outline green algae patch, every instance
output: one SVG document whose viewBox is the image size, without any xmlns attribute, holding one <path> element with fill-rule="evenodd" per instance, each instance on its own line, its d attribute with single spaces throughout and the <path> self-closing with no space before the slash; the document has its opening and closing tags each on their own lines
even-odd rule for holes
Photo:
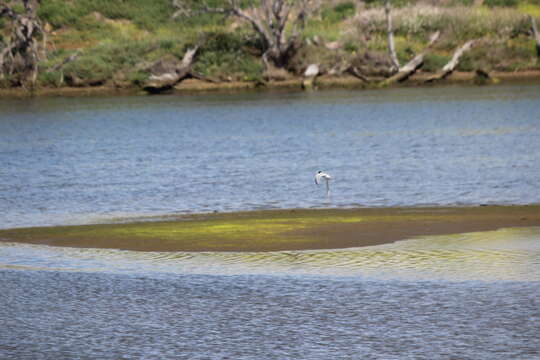
<svg viewBox="0 0 540 360">
<path fill-rule="evenodd" d="M 299 215 L 295 209 L 286 211 L 267 211 L 226 214 L 206 214 L 186 216 L 164 221 L 157 220 L 131 223 L 46 227 L 0 230 L 0 240 L 66 246 L 105 248 L 113 248 L 150 251 L 234 251 L 273 250 L 295 248 L 303 248 L 312 245 L 313 239 L 300 233 L 300 230 L 313 229 L 322 226 L 362 222 L 362 218 L 351 213 L 333 213 L 325 211 L 311 211 Z"/>
<path fill-rule="evenodd" d="M 109 248 L 144 251 L 265 251 L 340 248 L 375 245 L 423 235 L 446 234 L 492 230 L 504 227 L 529 226 L 540 226 L 540 205 L 517 206 L 455 207 L 421 208 L 341 209 L 279 210 L 176 216 L 149 218 L 135 222 L 71 226 L 42 227 L 0 230 L 0 240 L 59 246 L 98 248 Z"/>
</svg>

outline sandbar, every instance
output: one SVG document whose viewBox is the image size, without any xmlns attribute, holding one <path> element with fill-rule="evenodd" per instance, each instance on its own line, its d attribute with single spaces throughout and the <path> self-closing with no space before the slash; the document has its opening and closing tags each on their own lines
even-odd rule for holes
<svg viewBox="0 0 540 360">
<path fill-rule="evenodd" d="M 213 251 L 266 251 L 332 249 L 378 245 L 420 236 L 463 233 L 495 230 L 501 228 L 540 226 L 540 205 L 517 205 L 511 206 L 364 208 L 346 209 L 298 209 L 254 211 L 171 216 L 120 223 L 85 225 L 21 228 L 0 230 L 0 241 L 84 248 L 102 248 L 141 251 L 183 251 L 190 252 Z"/>
</svg>

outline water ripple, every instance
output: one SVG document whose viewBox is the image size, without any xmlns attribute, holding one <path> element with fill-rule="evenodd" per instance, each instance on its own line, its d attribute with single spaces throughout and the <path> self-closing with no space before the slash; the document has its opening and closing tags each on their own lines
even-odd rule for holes
<svg viewBox="0 0 540 360">
<path fill-rule="evenodd" d="M 141 252 L 99 249 L 56 248 L 52 247 L 9 243 L 0 243 L 0 267 L 74 271 L 138 273 L 217 274 L 254 274 L 285 275 L 290 274 L 344 276 L 397 279 L 434 279 L 454 281 L 475 280 L 495 281 L 502 280 L 525 281 L 540 281 L 540 228 L 520 228 L 465 234 L 424 237 L 384 245 L 360 248 L 329 250 L 261 252 Z"/>
</svg>

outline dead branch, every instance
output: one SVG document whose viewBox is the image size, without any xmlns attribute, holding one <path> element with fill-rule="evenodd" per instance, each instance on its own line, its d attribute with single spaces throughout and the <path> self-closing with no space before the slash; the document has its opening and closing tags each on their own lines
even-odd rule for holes
<svg viewBox="0 0 540 360">
<path fill-rule="evenodd" d="M 396 82 L 402 82 L 406 80 L 413 74 L 422 66 L 424 59 L 425 55 L 439 38 L 440 36 L 440 30 L 430 36 L 430 41 L 421 53 L 417 55 L 404 66 L 400 69 L 398 73 L 387 79 L 383 81 L 378 85 L 382 86 L 386 86 Z"/>
<path fill-rule="evenodd" d="M 453 55 L 451 60 L 443 67 L 441 71 L 428 78 L 425 82 L 432 82 L 438 80 L 443 79 L 449 76 L 456 68 L 462 55 L 466 52 L 470 50 L 477 42 L 477 40 L 470 40 L 456 50 Z"/>
</svg>

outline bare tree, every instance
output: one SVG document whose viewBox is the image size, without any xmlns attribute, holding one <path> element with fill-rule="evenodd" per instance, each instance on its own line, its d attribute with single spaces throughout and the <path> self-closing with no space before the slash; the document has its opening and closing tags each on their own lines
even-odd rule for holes
<svg viewBox="0 0 540 360">
<path fill-rule="evenodd" d="M 390 0 L 385 0 L 385 11 L 387 26 L 388 48 L 390 57 L 392 62 L 392 71 L 395 72 L 399 71 L 401 67 L 396 53 L 395 46 L 393 28 L 392 24 L 391 9 Z"/>
<path fill-rule="evenodd" d="M 45 32 L 37 15 L 40 0 L 21 0 L 24 7 L 24 14 L 19 14 L 13 10 L 12 6 L 3 1 L 0 1 L 0 17 L 6 17 L 11 20 L 10 29 L 10 34 L 5 43 L 1 44 L 0 57 L 0 77 L 5 78 L 6 76 L 15 75 L 16 79 L 16 85 L 28 86 L 34 87 L 37 78 L 39 61 L 44 57 L 46 37 Z M 39 39 L 44 41 L 40 48 Z"/>
<path fill-rule="evenodd" d="M 267 66 L 270 64 L 280 68 L 286 67 L 291 59 L 301 47 L 301 35 L 308 17 L 316 8 L 317 1 L 301 0 L 264 0 L 254 1 L 252 5 L 246 8 L 241 6 L 241 1 L 237 0 L 224 0 L 225 6 L 220 8 L 209 6 L 206 1 L 201 1 L 200 10 L 205 12 L 218 13 L 239 18 L 251 25 L 254 31 L 259 35 L 263 45 L 263 52 L 262 56 L 263 60 Z"/>
</svg>

